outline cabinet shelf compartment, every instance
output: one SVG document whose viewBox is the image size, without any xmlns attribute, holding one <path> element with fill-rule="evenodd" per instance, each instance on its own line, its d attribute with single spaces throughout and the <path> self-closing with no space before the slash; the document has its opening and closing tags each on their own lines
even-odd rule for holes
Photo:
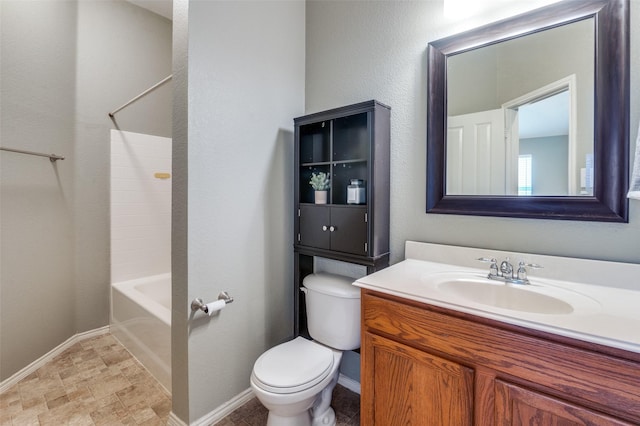
<svg viewBox="0 0 640 426">
<path fill-rule="evenodd" d="M 365 181 L 366 193 L 365 200 L 368 200 L 369 193 L 368 188 L 368 164 L 365 160 L 360 162 L 346 162 L 334 165 L 332 169 L 332 204 L 347 204 L 347 187 L 350 183 L 351 179 L 360 179 Z"/>
<path fill-rule="evenodd" d="M 335 119 L 333 123 L 333 161 L 340 161 L 349 160 L 357 158 L 368 158 L 369 154 L 369 147 L 371 139 L 371 133 L 369 124 L 369 114 L 364 112 Z"/>
<path fill-rule="evenodd" d="M 299 174 L 300 178 L 299 195 L 299 199 L 301 203 L 313 203 L 314 201 L 315 192 L 309 183 L 312 174 L 322 172 L 329 174 L 331 174 L 331 168 L 329 163 L 320 165 L 301 167 Z M 328 203 L 331 203 L 332 190 L 329 190 L 328 199 Z"/>
<path fill-rule="evenodd" d="M 331 130 L 331 121 L 323 121 L 316 123 L 308 124 L 300 127 L 300 156 L 299 160 L 301 164 L 310 163 L 328 163 L 331 159 L 331 146 L 330 142 Z"/>
</svg>

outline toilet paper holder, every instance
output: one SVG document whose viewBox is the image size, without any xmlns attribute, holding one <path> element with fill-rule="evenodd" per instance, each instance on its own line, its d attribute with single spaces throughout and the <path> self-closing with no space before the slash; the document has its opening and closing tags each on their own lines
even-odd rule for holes
<svg viewBox="0 0 640 426">
<path fill-rule="evenodd" d="M 207 304 L 204 303 L 202 298 L 195 298 L 191 303 L 191 307 L 192 311 L 202 310 L 204 313 L 209 314 Z M 225 290 L 219 293 L 217 300 L 223 300 L 225 303 L 225 305 L 233 302 L 235 300 Z"/>
</svg>

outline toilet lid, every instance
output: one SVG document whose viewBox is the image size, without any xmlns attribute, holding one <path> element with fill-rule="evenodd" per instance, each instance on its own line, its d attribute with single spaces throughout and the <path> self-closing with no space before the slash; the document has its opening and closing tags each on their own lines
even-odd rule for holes
<svg viewBox="0 0 640 426">
<path fill-rule="evenodd" d="M 291 341 L 279 345 L 267 351 L 259 357 L 254 366 L 253 375 L 259 382 L 261 388 L 274 393 L 294 393 L 311 387 L 323 380 L 330 372 L 334 363 L 334 358 L 332 350 L 302 337 L 299 337 Z"/>
</svg>

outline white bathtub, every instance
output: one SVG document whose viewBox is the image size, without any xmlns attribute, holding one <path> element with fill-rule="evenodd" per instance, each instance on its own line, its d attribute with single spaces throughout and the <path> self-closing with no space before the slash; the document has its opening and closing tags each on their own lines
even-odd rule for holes
<svg viewBox="0 0 640 426">
<path fill-rule="evenodd" d="M 171 274 L 167 273 L 111 284 L 111 332 L 151 373 L 167 390 L 171 393 Z"/>
</svg>

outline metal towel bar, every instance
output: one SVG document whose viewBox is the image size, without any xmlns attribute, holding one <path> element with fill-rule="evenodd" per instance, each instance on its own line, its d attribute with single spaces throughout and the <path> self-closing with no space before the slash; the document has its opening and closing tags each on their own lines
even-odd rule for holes
<svg viewBox="0 0 640 426">
<path fill-rule="evenodd" d="M 64 160 L 65 158 L 66 157 L 54 154 L 49 154 L 36 152 L 32 151 L 16 149 L 3 147 L 0 147 L 0 150 L 12 152 L 16 153 L 46 157 L 52 162 L 54 162 L 58 160 Z"/>
</svg>

